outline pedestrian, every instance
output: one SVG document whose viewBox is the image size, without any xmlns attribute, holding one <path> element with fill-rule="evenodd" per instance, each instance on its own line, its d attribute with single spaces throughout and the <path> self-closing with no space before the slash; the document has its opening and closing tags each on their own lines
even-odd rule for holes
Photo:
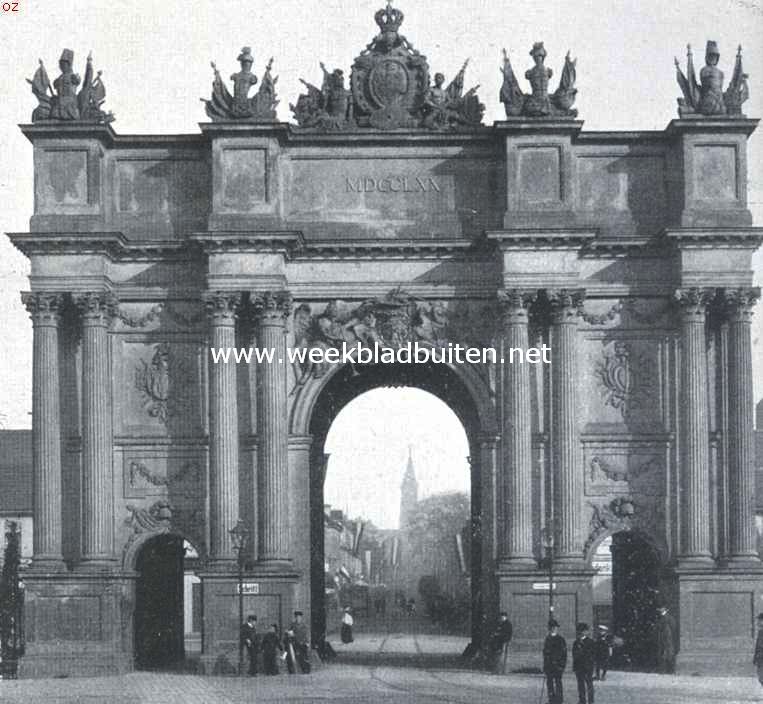
<svg viewBox="0 0 763 704">
<path fill-rule="evenodd" d="M 259 650 L 259 641 L 256 629 L 256 623 L 257 619 L 256 615 L 249 614 L 241 629 L 241 640 L 240 647 L 246 649 L 249 661 L 248 675 L 252 676 L 256 676 L 257 672 L 257 658 Z"/>
<path fill-rule="evenodd" d="M 757 615 L 757 627 L 758 629 L 755 647 L 753 662 L 756 665 L 758 677 L 760 684 L 763 685 L 763 611 Z"/>
<path fill-rule="evenodd" d="M 543 649 L 543 670 L 545 674 L 549 698 L 549 704 L 563 704 L 563 695 L 562 676 L 566 667 L 567 657 L 567 648 L 565 639 L 559 632 L 559 623 L 552 618 L 548 624 L 548 634 L 545 639 Z"/>
<path fill-rule="evenodd" d="M 500 674 L 506 674 L 507 662 L 509 645 L 513 634 L 513 627 L 506 610 L 499 613 L 499 618 L 490 640 L 490 644 L 492 669 L 496 670 Z"/>
<path fill-rule="evenodd" d="M 667 674 L 671 674 L 675 672 L 676 649 L 675 644 L 675 632 L 676 630 L 675 621 L 669 613 L 667 607 L 663 606 L 658 609 L 658 615 L 655 623 L 657 639 L 657 653 L 658 671 Z"/>
<path fill-rule="evenodd" d="M 263 668 L 265 675 L 276 675 L 279 673 L 278 660 L 278 656 L 283 654 L 283 649 L 278 634 L 278 628 L 277 624 L 271 624 L 269 629 L 264 635 L 261 642 L 261 647 L 263 659 Z"/>
<path fill-rule="evenodd" d="M 344 610 L 340 632 L 341 641 L 345 644 L 353 643 L 353 630 L 354 620 L 351 614 L 351 610 L 349 606 L 345 606 Z"/>
<path fill-rule="evenodd" d="M 300 672 L 306 674 L 311 672 L 311 666 L 309 656 L 308 630 L 306 625 L 303 620 L 303 612 L 298 610 L 294 612 L 294 620 L 290 626 L 291 638 L 291 644 L 293 648 L 295 663 L 299 668 Z"/>
<path fill-rule="evenodd" d="M 593 677 L 596 659 L 596 650 L 594 642 L 591 636 L 590 627 L 587 623 L 581 622 L 576 625 L 576 638 L 573 644 L 572 652 L 573 658 L 573 668 L 577 681 L 579 704 L 593 704 L 594 696 Z"/>
<path fill-rule="evenodd" d="M 612 642 L 608 627 L 604 625 L 597 626 L 598 633 L 595 641 L 596 653 L 596 669 L 594 679 L 604 681 L 608 670 L 609 663 L 612 653 Z"/>
</svg>

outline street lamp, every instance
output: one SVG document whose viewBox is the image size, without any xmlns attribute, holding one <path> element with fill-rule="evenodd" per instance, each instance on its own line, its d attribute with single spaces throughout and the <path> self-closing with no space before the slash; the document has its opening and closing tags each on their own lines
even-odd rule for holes
<svg viewBox="0 0 763 704">
<path fill-rule="evenodd" d="M 243 573 L 245 554 L 245 548 L 250 532 L 247 528 L 245 522 L 239 518 L 237 523 L 233 528 L 229 530 L 233 544 L 233 548 L 237 554 L 238 572 L 239 621 L 238 625 L 240 630 L 244 621 L 243 584 Z M 240 677 L 243 673 L 243 642 L 239 632 L 239 656 L 238 673 Z"/>
<path fill-rule="evenodd" d="M 546 527 L 541 531 L 542 542 L 545 549 L 546 563 L 547 561 L 549 576 L 549 620 L 553 619 L 554 615 L 554 574 L 553 570 L 554 560 L 554 533 L 552 528 Z"/>
</svg>

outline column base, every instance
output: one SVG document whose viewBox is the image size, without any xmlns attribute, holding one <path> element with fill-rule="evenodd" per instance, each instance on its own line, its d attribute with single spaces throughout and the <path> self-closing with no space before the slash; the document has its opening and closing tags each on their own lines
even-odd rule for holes
<svg viewBox="0 0 763 704">
<path fill-rule="evenodd" d="M 115 573 L 118 569 L 118 563 L 116 559 L 112 557 L 83 557 L 76 565 L 74 569 L 78 572 L 97 573 Z"/>
<path fill-rule="evenodd" d="M 754 553 L 746 554 L 732 555 L 724 559 L 721 566 L 733 569 L 759 569 L 763 568 L 763 564 L 759 556 Z"/>
<path fill-rule="evenodd" d="M 236 558 L 210 558 L 205 565 L 205 571 L 221 574 L 231 574 L 236 575 L 238 572 L 238 562 Z"/>
<path fill-rule="evenodd" d="M 578 571 L 585 570 L 586 568 L 585 560 L 583 556 L 571 555 L 565 556 L 558 556 L 554 558 L 554 570 L 565 571 Z"/>
<path fill-rule="evenodd" d="M 291 560 L 287 559 L 271 558 L 259 559 L 256 563 L 255 571 L 264 571 L 270 573 L 277 573 L 285 571 L 289 571 L 293 569 L 293 565 Z"/>
<path fill-rule="evenodd" d="M 536 571 L 538 568 L 538 562 L 531 556 L 514 556 L 516 557 L 501 558 L 499 562 L 499 571 L 516 571 L 521 572 Z"/>
<path fill-rule="evenodd" d="M 714 569 L 716 566 L 715 560 L 709 555 L 686 555 L 678 557 L 678 569 Z"/>
<path fill-rule="evenodd" d="M 43 555 L 34 556 L 28 570 L 37 574 L 58 574 L 68 572 L 68 567 L 61 556 Z"/>
</svg>

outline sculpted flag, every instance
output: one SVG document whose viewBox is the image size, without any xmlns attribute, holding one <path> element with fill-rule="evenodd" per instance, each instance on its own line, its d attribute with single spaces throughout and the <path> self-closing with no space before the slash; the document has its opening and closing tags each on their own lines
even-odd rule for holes
<svg viewBox="0 0 763 704">
<path fill-rule="evenodd" d="M 364 522 L 361 520 L 357 520 L 355 523 L 355 532 L 353 538 L 352 553 L 357 556 L 359 550 L 360 544 L 362 538 L 364 527 Z"/>
<path fill-rule="evenodd" d="M 397 567 L 399 563 L 399 537 L 395 536 L 393 539 L 392 543 L 391 564 L 393 567 Z"/>
<path fill-rule="evenodd" d="M 463 545 L 463 538 L 460 532 L 455 534 L 455 543 L 456 551 L 460 569 L 463 574 L 467 574 L 467 569 Z"/>
</svg>

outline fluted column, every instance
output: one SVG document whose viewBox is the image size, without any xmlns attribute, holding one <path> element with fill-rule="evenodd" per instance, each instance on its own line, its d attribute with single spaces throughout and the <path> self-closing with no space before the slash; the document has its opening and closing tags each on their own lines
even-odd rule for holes
<svg viewBox="0 0 763 704">
<path fill-rule="evenodd" d="M 254 311 L 257 342 L 259 349 L 272 349 L 274 354 L 273 363 L 262 362 L 258 373 L 257 396 L 259 449 L 258 488 L 260 525 L 258 559 L 261 564 L 272 567 L 284 566 L 291 559 L 288 523 L 288 493 L 289 489 L 286 378 L 286 352 L 285 331 L 286 321 L 291 309 L 291 298 L 287 292 L 256 294 L 252 299 Z M 305 516 L 301 520 L 307 521 L 309 517 Z"/>
<path fill-rule="evenodd" d="M 552 336 L 551 349 L 552 371 L 552 466 L 555 539 L 555 557 L 560 566 L 579 567 L 584 563 L 579 531 L 579 522 L 582 511 L 583 489 L 583 474 L 579 459 L 579 433 L 576 409 L 578 401 L 578 387 L 577 340 L 579 316 L 585 293 L 582 289 L 570 290 L 563 289 L 547 292 L 552 312 Z"/>
<path fill-rule="evenodd" d="M 63 296 L 57 293 L 35 292 L 22 294 L 22 301 L 30 313 L 33 325 L 33 402 L 32 419 L 33 441 L 33 568 L 45 571 L 58 570 L 65 568 L 62 557 L 62 497 L 58 339 L 59 317 Z"/>
<path fill-rule="evenodd" d="M 515 348 L 524 355 L 529 345 L 528 326 L 528 307 L 535 299 L 534 293 L 514 289 L 499 292 L 499 300 L 502 306 L 504 347 L 503 355 L 504 403 L 502 490 L 503 532 L 501 536 L 499 552 L 501 566 L 513 569 L 531 568 L 536 565 L 533 556 L 532 481 L 532 440 L 529 371 L 525 362 L 515 358 L 514 363 L 510 362 L 510 349 Z"/>
<path fill-rule="evenodd" d="M 679 563 L 686 565 L 712 565 L 710 545 L 709 498 L 710 482 L 708 406 L 708 386 L 705 325 L 707 307 L 715 292 L 711 289 L 691 288 L 676 291 L 675 298 L 681 309 L 681 431 L 680 435 L 681 453 L 680 482 L 682 522 L 682 535 Z"/>
<path fill-rule="evenodd" d="M 214 363 L 210 354 L 209 370 L 210 470 L 210 543 L 209 548 L 210 566 L 214 569 L 232 569 L 237 559 L 229 531 L 235 526 L 239 518 L 239 462 L 237 394 L 237 366 L 235 361 Z M 234 292 L 206 292 L 203 297 L 208 318 L 210 347 L 226 349 L 236 347 L 236 330 L 237 310 L 241 302 L 241 294 Z"/>
<path fill-rule="evenodd" d="M 760 296 L 760 289 L 756 288 L 725 290 L 723 301 L 729 324 L 728 341 L 728 411 L 729 415 L 728 430 L 729 558 L 732 563 L 760 563 L 756 543 L 754 503 L 755 499 L 755 477 L 753 419 L 754 406 L 752 376 L 751 325 L 753 306 Z"/>
<path fill-rule="evenodd" d="M 110 569 L 115 565 L 113 526 L 114 518 L 113 496 L 112 397 L 109 350 L 109 330 L 116 312 L 117 300 L 110 292 L 99 291 L 80 294 L 75 297 L 80 312 L 82 325 L 82 562 L 83 568 Z"/>
</svg>

